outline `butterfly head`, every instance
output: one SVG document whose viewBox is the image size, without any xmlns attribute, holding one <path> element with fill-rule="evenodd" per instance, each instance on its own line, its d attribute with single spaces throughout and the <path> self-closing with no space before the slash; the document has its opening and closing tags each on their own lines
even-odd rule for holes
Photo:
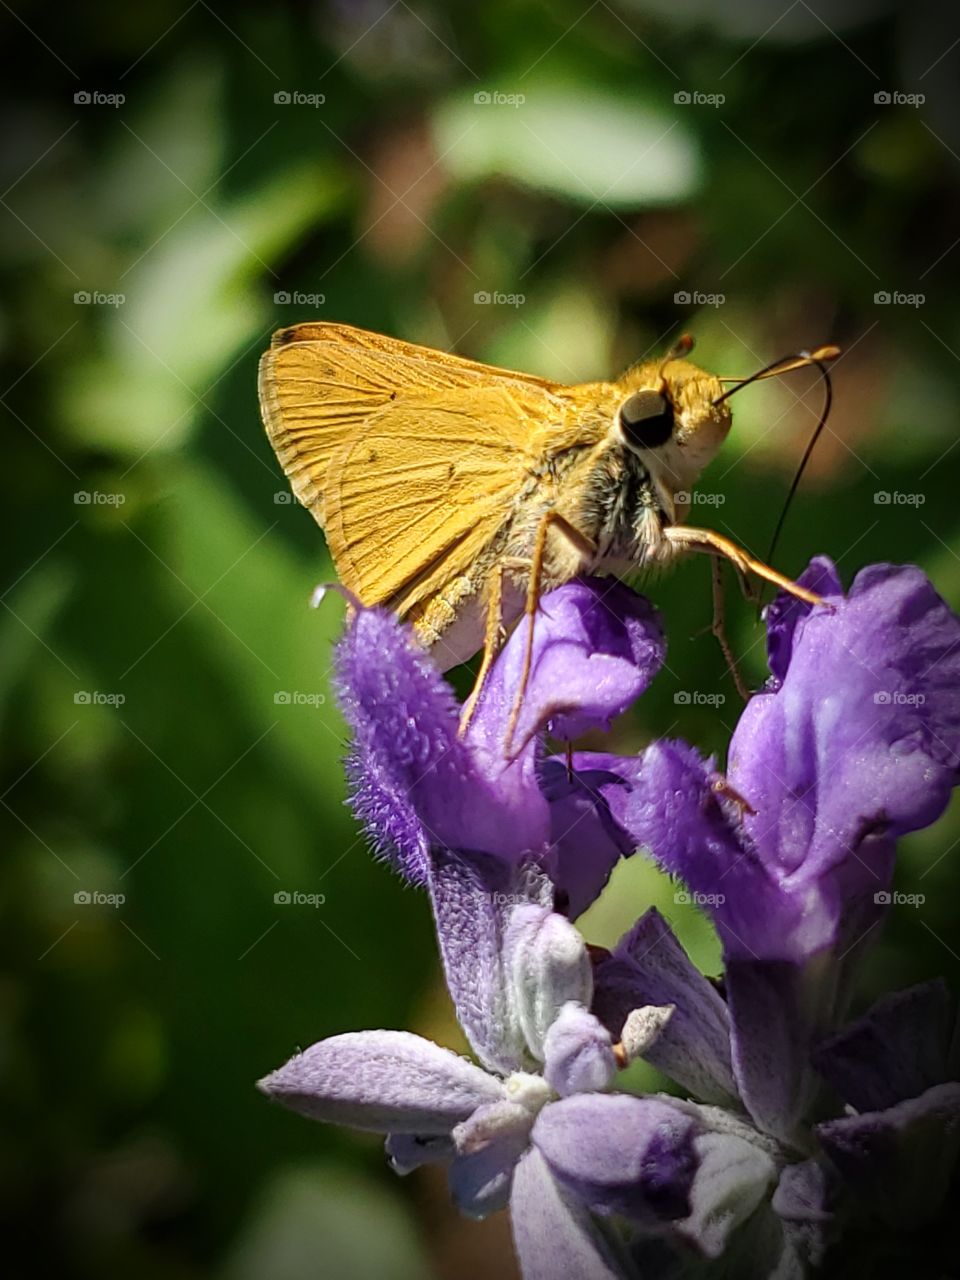
<svg viewBox="0 0 960 1280">
<path fill-rule="evenodd" d="M 616 430 L 623 446 L 640 457 L 662 491 L 683 508 L 686 504 L 678 495 L 689 494 L 704 467 L 713 459 L 728 434 L 731 423 L 731 413 L 727 402 L 716 403 L 724 388 L 718 379 L 684 358 L 671 358 L 665 361 L 644 363 L 630 370 L 617 384 L 619 399 L 616 411 Z"/>
</svg>

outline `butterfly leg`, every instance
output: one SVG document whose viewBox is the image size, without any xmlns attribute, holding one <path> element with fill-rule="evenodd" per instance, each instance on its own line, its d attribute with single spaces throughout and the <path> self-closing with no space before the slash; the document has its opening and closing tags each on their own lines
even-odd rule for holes
<svg viewBox="0 0 960 1280">
<path fill-rule="evenodd" d="M 815 605 L 824 603 L 821 597 L 752 557 L 735 543 L 711 530 L 695 528 L 683 525 L 674 525 L 663 530 L 663 537 L 678 548 L 700 551 L 728 559 L 743 577 L 751 573 L 775 585 L 784 591 L 808 603 Z"/>
<path fill-rule="evenodd" d="M 503 642 L 504 635 L 502 614 L 504 565 L 501 563 L 495 567 L 491 577 L 490 595 L 487 604 L 484 643 L 482 660 L 473 688 L 462 708 L 458 732 L 460 737 L 464 736 L 474 715 L 487 678 Z"/>
<path fill-rule="evenodd" d="M 525 616 L 527 620 L 527 633 L 520 679 L 508 723 L 504 747 L 505 756 L 509 759 L 512 755 L 513 741 L 532 667 L 535 617 L 538 608 L 542 585 L 547 539 L 551 529 L 555 527 L 567 541 L 569 548 L 586 564 L 594 558 L 596 551 L 595 545 L 559 513 L 551 509 L 542 516 L 535 538 L 525 608 Z"/>
<path fill-rule="evenodd" d="M 744 681 L 735 657 L 730 646 L 725 627 L 725 605 L 723 577 L 723 560 L 716 555 L 711 558 L 713 616 L 710 630 L 717 640 L 737 691 L 744 701 L 748 701 L 751 694 Z"/>
</svg>

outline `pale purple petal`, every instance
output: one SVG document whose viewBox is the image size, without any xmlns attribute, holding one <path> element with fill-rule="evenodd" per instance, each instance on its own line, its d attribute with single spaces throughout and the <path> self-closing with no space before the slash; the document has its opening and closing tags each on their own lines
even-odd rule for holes
<svg viewBox="0 0 960 1280">
<path fill-rule="evenodd" d="M 714 986 L 693 965 L 665 919 L 652 907 L 619 942 L 615 950 L 596 965 L 593 1010 L 617 1039 L 629 1012 L 648 1005 L 675 1005 L 674 1012 L 653 1045 L 644 1054 L 646 1060 L 702 1101 L 736 1105 L 738 1094 L 731 1067 L 729 1017 L 726 1004 Z"/>
<path fill-rule="evenodd" d="M 533 1147 L 521 1159 L 514 1173 L 510 1208 L 514 1241 L 524 1280 L 626 1280 L 628 1274 L 621 1260 L 614 1237 L 593 1220 L 583 1203 L 557 1181 L 541 1154 Z"/>
<path fill-rule="evenodd" d="M 403 1133 L 425 1136 L 449 1134 L 453 1127 L 468 1117 L 479 1106 L 504 1097 L 503 1083 L 469 1061 L 414 1034 L 402 1031 L 378 1030 L 342 1034 L 323 1040 L 291 1058 L 285 1065 L 259 1082 L 258 1087 L 272 1099 L 312 1119 L 383 1133 Z"/>
<path fill-rule="evenodd" d="M 690 1190 L 698 1162 L 694 1148 L 695 1122 L 691 1116 L 665 1101 L 622 1094 L 591 1094 L 565 1098 L 545 1108 L 538 1117 L 531 1138 L 558 1178 L 596 1211 L 625 1215 L 649 1227 L 690 1214 Z"/>
<path fill-rule="evenodd" d="M 592 971 L 586 945 L 581 935 L 567 919 L 546 907 L 532 904 L 518 904 L 508 909 L 503 943 L 503 958 L 508 980 L 508 1003 L 512 1015 L 521 1030 L 530 1052 L 539 1063 L 544 1060 L 544 1039 L 560 1011 L 570 1001 L 588 1006 L 592 992 Z"/>
<path fill-rule="evenodd" d="M 508 1206 L 514 1167 L 528 1146 L 533 1117 L 526 1108 L 512 1101 L 503 1100 L 480 1108 L 452 1132 L 457 1154 L 449 1170 L 449 1185 L 454 1201 L 463 1214 L 475 1218 L 481 1218 Z"/>
<path fill-rule="evenodd" d="M 513 1009 L 513 995 L 504 961 L 504 934 L 509 911 L 517 899 L 525 896 L 523 884 L 505 862 L 487 854 L 451 851 L 437 846 L 431 850 L 430 888 L 439 944 L 448 988 L 456 1006 L 458 1020 L 481 1062 L 505 1075 L 530 1063 Z"/>
<path fill-rule="evenodd" d="M 816 1131 L 824 1151 L 867 1213 L 888 1225 L 908 1230 L 936 1217 L 945 1203 L 960 1160 L 960 1083 L 937 1084 L 917 1098 L 910 1099 L 885 1110 L 847 1116 L 818 1125 Z"/>
<path fill-rule="evenodd" d="M 548 1031 L 544 1045 L 544 1076 L 550 1086 L 561 1096 L 605 1090 L 610 1087 L 616 1075 L 617 1067 L 613 1052 L 610 1034 L 593 1015 L 580 1004 L 572 1003 L 565 1005 Z"/>
<path fill-rule="evenodd" d="M 691 1214 L 676 1224 L 677 1231 L 706 1257 L 719 1258 L 724 1251 L 730 1234 L 751 1216 L 776 1181 L 777 1169 L 771 1155 L 745 1139 L 728 1133 L 707 1132 L 693 1139 L 699 1165 L 690 1192 Z"/>
<path fill-rule="evenodd" d="M 813 1056 L 814 1064 L 843 1100 L 862 1112 L 881 1110 L 903 1100 L 918 1096 L 929 1088 L 950 1080 L 950 1047 L 954 1018 L 954 1003 L 944 981 L 937 980 L 883 997 L 864 1015 L 818 1046 Z"/>
</svg>

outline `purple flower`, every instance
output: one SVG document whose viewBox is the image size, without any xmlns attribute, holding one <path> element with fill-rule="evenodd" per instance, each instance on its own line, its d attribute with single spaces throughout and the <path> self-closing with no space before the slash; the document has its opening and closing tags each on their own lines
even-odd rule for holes
<svg viewBox="0 0 960 1280">
<path fill-rule="evenodd" d="M 605 728 L 641 694 L 663 662 L 664 642 L 657 616 L 648 602 L 617 582 L 585 579 L 546 595 L 535 622 L 534 662 L 509 760 L 505 756 L 507 729 L 523 661 L 525 624 L 516 629 L 496 662 L 466 736 L 458 737 L 458 708 L 448 685 L 391 614 L 378 610 L 357 610 L 337 653 L 340 698 L 354 737 L 347 768 L 353 787 L 353 806 L 379 849 L 409 881 L 422 885 L 427 878 L 429 847 L 483 850 L 514 866 L 531 856 L 549 871 L 569 916 L 576 917 L 598 895 L 618 857 L 634 852 L 627 836 L 619 838 L 597 789 L 602 782 L 617 782 L 589 760 L 568 777 L 565 762 L 543 758 L 541 737 L 548 728 L 559 737 L 573 737 L 593 727 Z"/>
<path fill-rule="evenodd" d="M 816 1066 L 847 1106 L 847 1114 L 817 1125 L 817 1135 L 829 1164 L 839 1173 L 868 1217 L 911 1230 L 937 1217 L 945 1204 L 960 1156 L 960 1021 L 944 983 L 935 981 L 884 997 L 866 1014 L 818 1046 L 813 1056 Z"/>
<path fill-rule="evenodd" d="M 889 905 L 896 839 L 935 820 L 946 804 L 960 762 L 960 624 L 918 569 L 875 566 L 861 572 L 845 597 L 831 563 L 816 559 L 801 580 L 829 602 L 816 608 L 782 596 L 767 611 L 770 682 L 748 704 L 734 733 L 726 773 L 685 742 L 656 742 L 635 758 L 579 752 L 568 761 L 544 754 L 544 734 L 570 738 L 608 724 L 646 688 L 663 659 L 663 636 L 651 606 L 618 583 L 574 581 L 545 598 L 536 619 L 532 668 L 509 758 L 504 749 L 528 633 L 523 622 L 498 656 L 467 734 L 458 736 L 458 707 L 448 686 L 391 616 L 357 608 L 338 653 L 339 693 L 355 739 L 349 763 L 354 805 L 384 856 L 430 894 L 447 984 L 477 1064 L 406 1032 L 368 1031 L 333 1037 L 306 1050 L 260 1084 L 269 1095 L 313 1118 L 383 1132 L 397 1171 L 440 1160 L 460 1208 L 478 1217 L 509 1204 L 525 1280 L 709 1273 L 716 1258 L 727 1275 L 797 1275 L 824 1262 L 846 1221 L 873 1219 L 904 1231 L 942 1216 L 960 1155 L 960 1091 L 954 1009 L 939 983 L 883 999 L 865 1018 L 843 1026 L 855 970 Z M 724 978 L 714 983 L 697 971 L 660 913 L 649 909 L 611 952 L 590 955 L 572 920 L 597 897 L 617 860 L 640 848 L 685 884 L 716 925 L 724 953 Z M 671 1078 L 685 1097 L 616 1093 L 617 1070 L 640 1056 Z"/>
<path fill-rule="evenodd" d="M 599 788 L 621 828 L 632 841 L 647 848 L 663 868 L 684 880 L 710 913 L 724 944 L 725 996 L 731 1024 L 732 1062 L 740 1096 L 761 1128 L 788 1140 L 811 1105 L 817 1082 L 808 1062 L 812 1044 L 835 1027 L 845 1008 L 853 966 L 889 904 L 896 838 L 935 820 L 947 802 L 960 758 L 960 622 L 915 567 L 872 566 L 860 573 L 845 598 L 830 563 L 819 559 L 800 580 L 826 596 L 831 607 L 811 607 L 791 598 L 775 601 L 768 620 L 772 677 L 766 689 L 749 701 L 733 736 L 726 777 L 685 743 L 656 742 L 636 761 L 604 762 L 622 785 Z"/>
<path fill-rule="evenodd" d="M 554 890 L 541 874 L 528 868 L 506 875 L 502 863 L 489 857 L 439 850 L 430 856 L 429 883 L 447 979 L 464 1029 L 482 1067 L 410 1033 L 380 1030 L 338 1035 L 310 1047 L 260 1083 L 267 1095 L 312 1118 L 387 1133 L 387 1150 L 400 1173 L 432 1160 L 446 1163 L 453 1197 L 464 1212 L 479 1217 L 510 1204 L 519 1254 L 527 1277 L 617 1277 L 616 1248 L 598 1220 L 613 1214 L 628 1220 L 635 1231 L 660 1233 L 689 1216 L 698 1159 L 696 1140 L 705 1126 L 695 1111 L 667 1099 L 610 1092 L 618 1067 L 610 1034 L 589 1010 L 593 975 L 584 942 L 570 922 L 547 906 Z"/>
</svg>

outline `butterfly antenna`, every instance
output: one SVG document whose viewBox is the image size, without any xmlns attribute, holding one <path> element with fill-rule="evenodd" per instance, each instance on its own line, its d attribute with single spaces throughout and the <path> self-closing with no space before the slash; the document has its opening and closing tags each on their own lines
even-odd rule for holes
<svg viewBox="0 0 960 1280">
<path fill-rule="evenodd" d="M 771 563 L 790 507 L 796 493 L 809 460 L 827 422 L 832 405 L 833 393 L 831 378 L 826 364 L 814 354 L 810 359 L 809 363 L 817 368 L 824 384 L 824 399 L 819 419 L 809 438 L 793 478 L 786 498 L 772 536 L 766 560 Z"/>
</svg>

